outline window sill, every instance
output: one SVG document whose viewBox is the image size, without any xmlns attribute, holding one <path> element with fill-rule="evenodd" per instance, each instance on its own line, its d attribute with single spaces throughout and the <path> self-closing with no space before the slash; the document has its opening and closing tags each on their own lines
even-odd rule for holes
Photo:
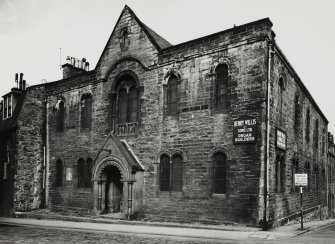
<svg viewBox="0 0 335 244">
<path fill-rule="evenodd" d="M 212 194 L 213 199 L 214 198 L 223 199 L 227 199 L 228 198 L 228 194 L 213 193 Z"/>
</svg>

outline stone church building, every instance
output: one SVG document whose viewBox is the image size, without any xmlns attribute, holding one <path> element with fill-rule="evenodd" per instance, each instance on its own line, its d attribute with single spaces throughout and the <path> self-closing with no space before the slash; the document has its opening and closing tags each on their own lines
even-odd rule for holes
<svg viewBox="0 0 335 244">
<path fill-rule="evenodd" d="M 5 95 L 1 104 L 0 141 L 0 214 L 9 216 L 16 211 L 29 211 L 40 208 L 46 208 L 52 211 L 80 215 L 118 214 L 119 218 L 141 218 L 170 221 L 198 221 L 208 223 L 242 223 L 256 225 L 268 224 L 275 225 L 297 218 L 300 211 L 299 190 L 294 184 L 294 173 L 307 173 L 309 182 L 304 189 L 304 211 L 311 218 L 318 214 L 327 215 L 327 127 L 328 121 L 287 59 L 277 45 L 271 22 L 268 18 L 249 23 L 176 45 L 171 44 L 142 22 L 129 7 L 125 6 L 94 69 L 89 71 L 89 62 L 69 57 L 63 67 L 63 79 L 57 81 L 25 88 L 24 80 L 17 81 L 21 85 Z"/>
</svg>

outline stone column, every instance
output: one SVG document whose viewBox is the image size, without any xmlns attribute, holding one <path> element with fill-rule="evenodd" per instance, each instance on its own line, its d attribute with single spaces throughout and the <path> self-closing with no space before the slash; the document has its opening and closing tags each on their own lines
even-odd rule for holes
<svg viewBox="0 0 335 244">
<path fill-rule="evenodd" d="M 93 214 L 98 215 L 99 211 L 98 213 L 99 200 L 98 202 L 99 196 L 99 184 L 98 180 L 94 179 L 93 182 Z"/>
</svg>

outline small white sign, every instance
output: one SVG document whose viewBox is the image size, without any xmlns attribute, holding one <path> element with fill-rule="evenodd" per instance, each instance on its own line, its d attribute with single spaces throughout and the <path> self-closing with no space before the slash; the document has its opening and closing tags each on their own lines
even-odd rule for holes
<svg viewBox="0 0 335 244">
<path fill-rule="evenodd" d="M 308 186 L 308 175 L 306 174 L 295 174 L 295 186 Z"/>
<path fill-rule="evenodd" d="M 66 179 L 67 181 L 71 181 L 72 179 L 72 168 L 66 168 Z"/>
</svg>

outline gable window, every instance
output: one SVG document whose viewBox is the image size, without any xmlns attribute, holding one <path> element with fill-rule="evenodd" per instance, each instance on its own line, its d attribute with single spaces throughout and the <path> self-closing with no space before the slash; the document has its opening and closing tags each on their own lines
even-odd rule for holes
<svg viewBox="0 0 335 244">
<path fill-rule="evenodd" d="M 120 36 L 120 46 L 121 50 L 126 50 L 128 48 L 129 44 L 129 33 L 127 28 L 123 28 L 121 31 Z"/>
<path fill-rule="evenodd" d="M 84 129 L 91 129 L 92 123 L 92 99 L 91 95 L 85 94 L 87 95 L 83 95 L 81 99 L 81 128 Z"/>
<path fill-rule="evenodd" d="M 55 179 L 55 186 L 58 187 L 62 187 L 63 179 L 63 163 L 60 159 L 56 161 Z"/>
<path fill-rule="evenodd" d="M 227 178 L 226 171 L 227 173 L 227 158 L 225 154 L 221 152 L 220 152 L 213 154 L 213 193 L 222 194 L 228 193 L 227 192 L 227 186 L 226 182 Z"/>
<path fill-rule="evenodd" d="M 181 192 L 182 190 L 182 184 L 183 164 L 182 166 L 183 161 L 181 156 L 177 154 L 172 157 L 172 161 L 170 161 L 170 157 L 166 155 L 162 155 L 160 159 L 160 190 L 163 191 L 170 191 Z"/>
<path fill-rule="evenodd" d="M 176 76 L 172 75 L 169 79 L 168 81 L 167 88 L 167 115 L 175 115 L 177 114 L 178 102 L 178 80 Z"/>
<path fill-rule="evenodd" d="M 215 104 L 217 109 L 226 109 L 228 106 L 228 74 L 229 76 L 228 69 L 228 65 L 226 64 L 219 64 L 215 70 L 216 77 L 215 92 Z"/>
<path fill-rule="evenodd" d="M 57 105 L 58 109 L 56 116 L 56 129 L 58 132 L 62 132 L 64 131 L 65 117 L 65 105 L 64 101 L 60 100 L 59 99 Z"/>
<path fill-rule="evenodd" d="M 91 167 L 92 160 L 93 159 L 89 158 L 85 161 L 84 159 L 80 158 L 78 161 L 78 188 L 87 188 L 91 187 L 91 171 L 90 167 Z"/>
</svg>

